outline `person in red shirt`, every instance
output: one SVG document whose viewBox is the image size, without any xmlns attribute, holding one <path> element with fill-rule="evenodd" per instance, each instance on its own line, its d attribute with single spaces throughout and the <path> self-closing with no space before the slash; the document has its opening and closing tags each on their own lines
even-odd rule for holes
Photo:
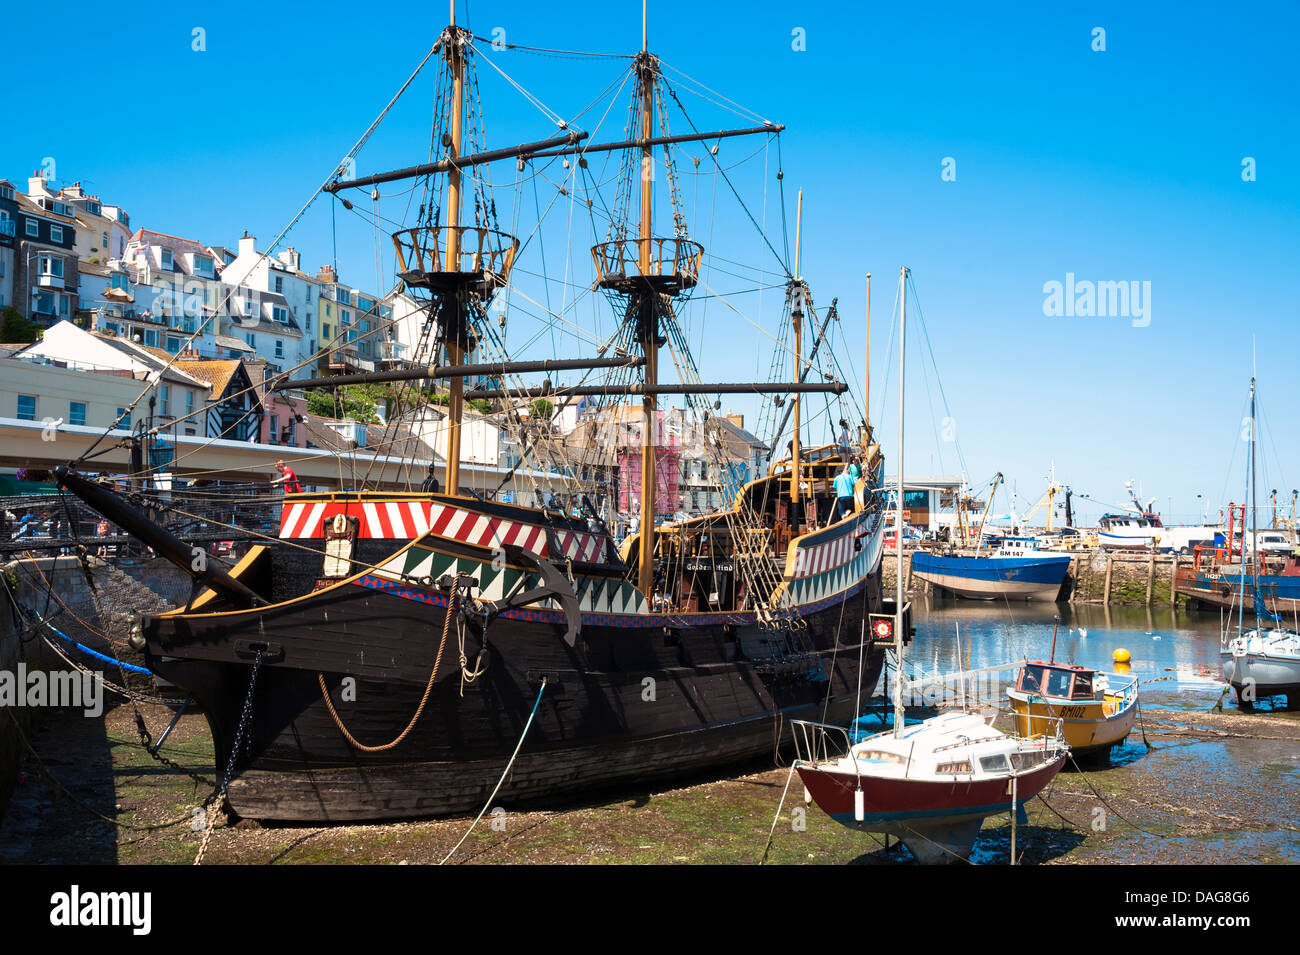
<svg viewBox="0 0 1300 955">
<path fill-rule="evenodd" d="M 270 483 L 273 485 L 283 483 L 286 493 L 302 493 L 302 487 L 294 471 L 290 468 L 281 460 L 277 460 L 274 466 L 279 471 L 281 476 L 276 479 L 272 479 Z"/>
</svg>

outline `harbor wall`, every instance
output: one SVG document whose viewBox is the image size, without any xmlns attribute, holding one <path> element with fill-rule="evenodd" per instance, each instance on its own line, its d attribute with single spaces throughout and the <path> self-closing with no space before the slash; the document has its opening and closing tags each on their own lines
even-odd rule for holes
<svg viewBox="0 0 1300 955">
<path fill-rule="evenodd" d="M 1191 558 L 1178 555 L 1164 555 L 1087 552 L 1072 553 L 1070 564 L 1058 601 L 1062 602 L 1116 606 L 1171 606 L 1175 601 L 1173 584 L 1178 568 L 1187 566 Z M 910 576 L 910 552 L 903 556 L 904 581 L 909 597 L 923 596 L 928 584 Z M 883 559 L 883 590 L 890 595 L 896 587 L 897 555 L 886 554 Z M 1186 597 L 1178 597 L 1179 605 L 1186 602 Z"/>
<path fill-rule="evenodd" d="M 25 754 L 22 737 L 30 728 L 30 709 L 17 707 L 5 707 L 5 712 L 0 715 L 0 818 L 3 814 L 13 792 Z M 16 578 L 7 574 L 7 585 L 0 588 L 0 672 L 16 673 L 19 662 L 27 662 L 26 648 L 20 639 L 20 631 L 11 594 L 16 583 Z"/>
</svg>

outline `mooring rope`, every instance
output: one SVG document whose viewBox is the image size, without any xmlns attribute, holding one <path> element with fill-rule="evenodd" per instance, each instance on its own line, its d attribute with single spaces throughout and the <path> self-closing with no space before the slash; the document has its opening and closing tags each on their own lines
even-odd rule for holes
<svg viewBox="0 0 1300 955">
<path fill-rule="evenodd" d="M 323 673 L 318 672 L 318 681 L 325 704 L 336 725 L 351 745 L 364 752 L 374 753 L 391 750 L 401 743 L 415 727 L 425 708 L 435 682 L 449 633 L 452 616 L 457 606 L 460 581 L 465 574 L 457 573 L 448 602 L 442 635 L 432 669 L 421 700 L 411 720 L 396 738 L 385 744 L 374 746 L 369 746 L 358 741 L 344 724 L 336 710 L 327 688 Z"/>
<path fill-rule="evenodd" d="M 467 839 L 483 816 L 488 810 L 504 782 L 508 776 L 521 749 L 540 704 L 547 681 L 547 677 L 543 676 L 536 701 L 524 726 L 518 742 L 498 782 L 469 828 L 457 843 L 440 862 L 440 865 L 445 864 Z"/>
</svg>

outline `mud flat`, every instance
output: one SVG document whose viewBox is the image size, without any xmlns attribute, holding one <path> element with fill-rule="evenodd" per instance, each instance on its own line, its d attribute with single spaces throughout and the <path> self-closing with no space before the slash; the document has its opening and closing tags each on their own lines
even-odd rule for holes
<svg viewBox="0 0 1300 955">
<path fill-rule="evenodd" d="M 1029 824 L 1017 828 L 1021 864 L 1300 863 L 1300 832 L 1293 808 L 1300 804 L 1300 718 L 1287 712 L 1239 713 L 1229 707 L 1222 712 L 1148 708 L 1143 715 L 1149 752 L 1137 730 L 1108 766 L 1062 771 L 1047 793 L 1027 805 Z M 11 864 L 60 863 L 192 863 L 202 837 L 191 815 L 212 789 L 212 741 L 201 714 L 184 716 L 162 750 L 173 766 L 155 760 L 139 745 L 132 707 L 124 704 L 93 720 L 76 713 L 45 713 L 29 738 L 40 761 L 29 755 L 0 828 L 0 862 Z M 461 864 L 754 863 L 760 860 L 789 769 L 747 766 L 728 778 L 699 779 L 675 788 L 602 794 L 589 802 L 488 813 L 450 861 Z M 421 864 L 440 861 L 466 833 L 471 817 L 375 825 L 265 826 L 222 817 L 211 838 L 204 864 L 382 863 Z M 881 837 L 851 832 L 804 804 L 797 779 L 788 794 L 767 859 L 769 864 L 911 864 L 906 849 L 884 849 Z M 987 819 L 973 861 L 995 864 L 1008 863 L 1011 828 L 1006 816 Z M 164 707 L 140 707 L 155 738 L 171 716 Z"/>
</svg>

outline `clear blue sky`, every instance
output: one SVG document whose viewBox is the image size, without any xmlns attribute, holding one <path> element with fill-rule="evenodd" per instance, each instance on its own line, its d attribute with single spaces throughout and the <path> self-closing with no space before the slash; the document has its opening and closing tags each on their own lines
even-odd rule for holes
<svg viewBox="0 0 1300 955">
<path fill-rule="evenodd" d="M 910 266 L 950 412 L 940 404 L 918 324 L 909 334 L 908 472 L 956 471 L 958 458 L 939 421 L 950 413 L 973 484 L 1002 470 L 1028 501 L 1038 498 L 1052 460 L 1059 478 L 1100 501 L 1121 502 L 1130 477 L 1177 519 L 1190 519 L 1200 493 L 1214 505 L 1241 496 L 1245 445 L 1238 439 L 1255 344 L 1262 399 L 1261 488 L 1300 486 L 1300 427 L 1290 409 L 1298 339 L 1300 188 L 1291 165 L 1300 153 L 1294 38 L 1300 25 L 1297 5 L 945 5 L 941 11 L 651 2 L 650 46 L 665 62 L 787 129 L 780 144 L 791 245 L 795 188 L 805 190 L 803 272 L 821 305 L 840 297 L 842 351 L 861 375 L 866 272 L 873 272 L 873 405 L 880 408 L 898 266 Z M 18 183 L 51 156 L 60 182 L 81 182 L 131 213 L 134 225 L 230 245 L 246 227 L 265 243 L 288 221 L 424 55 L 447 18 L 444 4 L 313 4 L 308 11 L 239 3 L 193 11 L 177 6 L 130 13 L 73 2 L 45 38 L 8 45 L 7 98 L 14 109 L 0 145 L 0 173 Z M 459 15 L 478 34 L 543 47 L 628 53 L 640 47 L 640 4 L 581 0 L 563 5 L 462 3 Z M 762 269 L 779 268 L 705 159 L 700 176 L 682 175 L 691 234 L 740 267 L 710 284 L 773 334 L 780 319 L 781 292 L 742 295 Z M 772 341 L 716 299 L 700 298 L 682 313 L 707 381 L 766 378 Z M 573 117 L 618 75 L 623 63 L 545 57 L 515 52 L 497 54 L 496 62 L 562 116 Z M 1136 328 L 1128 318 L 1045 317 L 1043 285 L 1070 273 L 1080 280 L 1151 282 L 1151 324 Z M 536 291 L 560 312 L 589 278 L 590 227 L 559 204 L 522 267 L 564 278 Z M 358 172 L 408 165 L 426 156 L 432 81 L 419 81 L 358 160 Z M 721 147 L 747 203 L 783 250 L 774 147 L 734 139 Z M 480 75 L 492 146 L 551 136 L 554 128 L 484 65 Z M 373 228 L 348 215 L 336 234 L 343 279 L 367 288 L 390 281 L 393 262 L 381 246 L 378 281 Z M 311 272 L 334 255 L 330 203 L 318 200 L 289 238 Z M 550 334 L 525 314 L 510 319 L 509 342 L 526 355 L 591 353 L 575 333 Z M 613 329 L 611 310 L 589 294 L 564 315 L 601 336 Z M 750 124 L 714 105 L 684 97 L 700 128 Z M 522 192 L 521 231 L 530 231 L 529 203 L 548 204 L 561 180 L 559 172 Z M 873 414 L 892 457 L 896 422 L 892 411 Z M 625 103 L 619 99 L 598 139 L 620 135 Z M 399 218 L 406 199 L 385 191 L 383 213 Z M 1243 157 L 1256 159 L 1257 181 L 1242 182 Z M 192 51 L 192 28 L 205 30 L 206 52 Z M 1105 28 L 1106 52 L 1092 51 L 1094 27 Z M 941 180 L 943 158 L 955 159 L 956 181 Z M 807 50 L 792 50 L 793 30 L 803 28 Z"/>
</svg>

